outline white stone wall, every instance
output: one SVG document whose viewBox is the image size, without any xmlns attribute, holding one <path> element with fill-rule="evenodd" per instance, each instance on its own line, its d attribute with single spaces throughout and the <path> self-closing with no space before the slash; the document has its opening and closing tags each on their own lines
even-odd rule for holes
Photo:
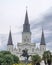
<svg viewBox="0 0 52 65">
<path fill-rule="evenodd" d="M 7 45 L 7 50 L 11 52 L 13 51 L 13 45 Z"/>
<path fill-rule="evenodd" d="M 23 32 L 22 35 L 22 43 L 31 43 L 31 33 L 29 32 Z"/>
<path fill-rule="evenodd" d="M 44 52 L 45 50 L 46 52 L 46 45 L 40 45 L 40 51 Z"/>
<path fill-rule="evenodd" d="M 7 46 L 7 50 L 11 52 L 13 54 L 19 57 L 21 59 L 19 60 L 24 60 L 24 58 L 20 56 L 22 54 L 22 50 L 27 49 L 28 50 L 28 54 L 31 55 L 37 54 L 41 56 L 42 56 L 43 53 L 46 49 L 46 45 L 40 45 L 40 49 L 38 48 L 36 48 L 36 44 L 35 43 L 31 43 L 31 33 L 29 32 L 23 32 L 22 35 L 22 43 L 18 43 L 17 45 L 17 49 L 15 48 L 14 50 L 13 45 L 9 45 Z M 29 60 L 31 59 L 30 57 Z"/>
<path fill-rule="evenodd" d="M 28 53 L 34 53 L 35 51 L 36 46 L 35 43 L 18 43 L 18 51 L 21 52 L 23 51 L 21 50 L 27 49 L 28 51 Z"/>
<path fill-rule="evenodd" d="M 24 48 L 28 49 L 28 53 L 29 55 L 33 55 L 37 54 L 41 56 L 41 58 L 44 51 L 43 48 L 41 52 L 39 48 L 35 48 L 37 47 L 32 43 L 30 43 L 31 45 L 26 46 L 25 44 L 24 46 L 22 42 L 21 44 L 22 46 L 19 45 L 18 49 L 15 48 L 14 50 L 12 45 L 9 45 L 7 50 L 11 52 L 13 54 L 19 57 L 20 60 L 24 60 L 24 57 L 19 56 L 22 55 L 22 50 L 26 49 Z M 19 47 L 21 50 L 19 52 Z M 31 57 L 28 59 L 31 60 Z M 44 45 L 43 47 L 45 47 Z M 42 47 L 41 46 L 41 48 L 42 48 Z M 32 51 L 32 49 L 33 49 L 33 50 Z"/>
</svg>

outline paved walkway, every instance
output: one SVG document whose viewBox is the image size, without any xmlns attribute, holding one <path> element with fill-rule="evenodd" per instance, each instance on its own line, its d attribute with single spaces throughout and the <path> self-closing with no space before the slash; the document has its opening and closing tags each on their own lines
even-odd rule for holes
<svg viewBox="0 0 52 65">
<path fill-rule="evenodd" d="M 41 65 L 45 65 L 44 61 L 42 60 L 40 64 Z"/>
</svg>

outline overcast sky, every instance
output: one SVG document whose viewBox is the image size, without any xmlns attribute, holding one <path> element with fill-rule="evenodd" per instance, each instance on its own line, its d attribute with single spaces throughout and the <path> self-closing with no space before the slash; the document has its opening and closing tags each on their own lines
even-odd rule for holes
<svg viewBox="0 0 52 65">
<path fill-rule="evenodd" d="M 45 37 L 46 42 L 47 46 L 47 50 L 48 49 L 52 50 L 51 46 L 52 48 L 52 0 L 0 0 L 0 34 L 9 34 L 10 27 L 11 25 L 12 36 L 14 33 L 16 37 L 17 34 L 17 40 L 16 38 L 17 42 L 21 41 L 21 33 L 23 28 L 23 24 L 25 19 L 26 7 L 27 7 L 28 14 L 29 20 L 29 22 L 31 26 L 32 38 L 32 42 L 34 42 L 38 44 L 36 45 L 40 44 L 41 34 L 42 25 L 43 26 Z M 2 48 L 2 44 L 0 41 L 0 45 Z M 3 38 L 2 36 L 1 40 Z M 14 36 L 13 39 L 15 38 Z M 18 38 L 19 36 L 19 40 Z"/>
</svg>

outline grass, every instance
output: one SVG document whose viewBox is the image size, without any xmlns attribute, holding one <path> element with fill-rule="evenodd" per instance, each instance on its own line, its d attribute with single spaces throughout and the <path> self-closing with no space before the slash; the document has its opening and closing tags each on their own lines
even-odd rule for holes
<svg viewBox="0 0 52 65">
<path fill-rule="evenodd" d="M 21 62 L 18 64 L 12 64 L 15 65 L 26 65 L 25 63 Z M 31 63 L 26 64 L 28 65 L 33 65 Z"/>
</svg>

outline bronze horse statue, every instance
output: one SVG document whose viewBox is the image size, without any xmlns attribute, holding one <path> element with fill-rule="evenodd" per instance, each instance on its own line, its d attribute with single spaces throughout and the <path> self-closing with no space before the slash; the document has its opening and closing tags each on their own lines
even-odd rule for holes
<svg viewBox="0 0 52 65">
<path fill-rule="evenodd" d="M 32 55 L 28 55 L 28 51 L 29 50 L 25 49 L 21 51 L 23 52 L 21 56 L 26 57 L 26 60 L 28 60 L 28 58 Z"/>
</svg>

